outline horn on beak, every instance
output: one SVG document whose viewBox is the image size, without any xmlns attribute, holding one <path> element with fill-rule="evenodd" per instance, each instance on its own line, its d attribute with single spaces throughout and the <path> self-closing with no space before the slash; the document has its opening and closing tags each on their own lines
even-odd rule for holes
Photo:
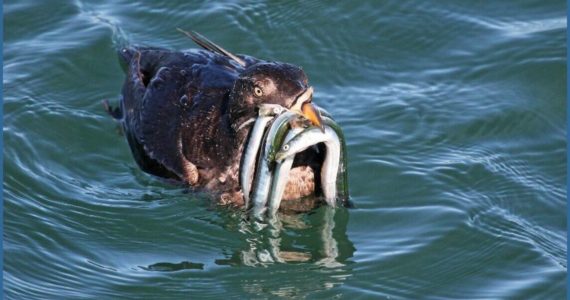
<svg viewBox="0 0 570 300">
<path fill-rule="evenodd" d="M 310 87 L 304 91 L 301 95 L 297 97 L 291 110 L 292 111 L 304 117 L 317 127 L 324 133 L 324 127 L 320 113 L 311 102 L 312 101 L 313 89 L 314 88 Z"/>
</svg>

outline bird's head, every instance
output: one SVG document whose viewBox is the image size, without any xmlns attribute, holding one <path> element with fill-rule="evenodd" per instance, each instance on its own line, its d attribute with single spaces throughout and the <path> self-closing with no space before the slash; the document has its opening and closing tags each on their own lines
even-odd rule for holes
<svg viewBox="0 0 570 300">
<path fill-rule="evenodd" d="M 262 104 L 278 104 L 306 118 L 322 130 L 324 129 L 321 117 L 319 111 L 312 105 L 313 88 L 308 85 L 308 80 L 306 75 L 301 68 L 287 63 L 270 62 L 268 63 L 259 63 L 248 67 L 239 77 L 232 88 L 231 97 L 243 106 L 253 109 L 257 108 Z"/>
</svg>

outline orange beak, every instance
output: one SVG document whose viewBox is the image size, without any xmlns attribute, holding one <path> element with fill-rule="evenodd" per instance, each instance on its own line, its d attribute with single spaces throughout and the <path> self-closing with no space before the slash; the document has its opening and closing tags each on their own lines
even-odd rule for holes
<svg viewBox="0 0 570 300">
<path fill-rule="evenodd" d="M 324 126 L 322 120 L 320 113 L 310 102 L 305 102 L 301 107 L 302 115 L 312 123 L 316 126 L 320 128 L 323 133 L 325 132 Z"/>
</svg>

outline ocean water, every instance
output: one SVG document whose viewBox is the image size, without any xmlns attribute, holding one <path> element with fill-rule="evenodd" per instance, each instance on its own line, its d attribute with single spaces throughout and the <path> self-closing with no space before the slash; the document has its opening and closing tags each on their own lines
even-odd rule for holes
<svg viewBox="0 0 570 300">
<path fill-rule="evenodd" d="M 566 3 L 562 1 L 349 1 L 335 4 L 309 0 L 298 3 L 281 1 L 205 2 L 169 1 L 60 1 L 4 0 L 4 153 L 4 298 L 9 299 L 129 299 L 240 298 L 517 299 L 565 299 L 567 271 L 566 40 Z M 350 190 L 356 209 L 318 209 L 306 214 L 281 216 L 274 225 L 248 223 L 241 211 L 213 206 L 205 195 L 196 195 L 141 172 L 134 163 L 126 141 L 103 110 L 101 100 L 117 101 L 124 76 L 115 51 L 122 45 L 132 44 L 184 49 L 196 47 L 175 29 L 196 30 L 233 52 L 302 65 L 316 91 L 314 101 L 332 113 L 343 128 L 348 142 Z"/>
</svg>

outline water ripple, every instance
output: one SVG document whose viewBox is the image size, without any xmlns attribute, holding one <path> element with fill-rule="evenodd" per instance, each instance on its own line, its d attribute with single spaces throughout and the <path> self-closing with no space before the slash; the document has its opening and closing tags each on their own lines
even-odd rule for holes
<svg viewBox="0 0 570 300">
<path fill-rule="evenodd" d="M 75 0 L 57 5 L 30 1 L 9 1 L 5 4 L 4 101 L 5 297 L 15 299 L 76 298 L 183 298 L 189 296 L 238 297 L 344 298 L 358 296 L 381 298 L 537 298 L 564 298 L 567 272 L 566 221 L 566 17 L 563 3 L 529 1 L 420 3 L 416 1 L 348 2 L 332 6 L 314 0 L 296 4 L 256 0 L 241 2 L 151 2 Z M 302 65 L 315 89 L 315 102 L 332 112 L 347 136 L 351 193 L 357 209 L 317 210 L 308 214 L 280 217 L 278 223 L 251 223 L 243 212 L 212 206 L 207 195 L 189 193 L 185 188 L 145 174 L 135 164 L 123 136 L 102 109 L 101 99 L 118 99 L 124 75 L 116 57 L 116 49 L 128 43 L 182 49 L 195 46 L 175 29 L 197 30 L 232 51 Z"/>
</svg>

